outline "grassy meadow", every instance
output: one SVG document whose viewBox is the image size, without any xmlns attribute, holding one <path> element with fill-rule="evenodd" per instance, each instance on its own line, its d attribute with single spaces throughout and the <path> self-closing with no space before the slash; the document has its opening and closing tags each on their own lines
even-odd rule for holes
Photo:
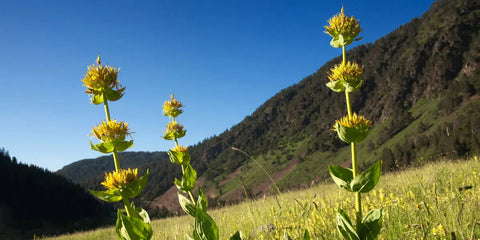
<svg viewBox="0 0 480 240">
<path fill-rule="evenodd" d="M 399 172 L 389 173 L 381 177 L 379 185 L 371 192 L 363 195 L 364 211 L 383 206 L 383 224 L 379 239 L 389 240 L 394 239 L 480 239 L 480 164 L 478 156 L 467 160 L 437 162 Z M 353 215 L 353 203 L 352 195 L 340 189 L 332 183 L 322 183 L 307 189 L 287 192 L 274 197 L 246 201 L 240 204 L 209 211 L 210 215 L 214 218 L 218 225 L 221 239 L 228 239 L 236 230 L 241 230 L 246 239 L 282 239 L 285 231 L 294 239 L 300 239 L 305 229 L 310 232 L 312 239 L 341 239 L 336 229 L 335 216 L 339 207 L 351 210 L 348 214 Z M 154 234 L 152 239 L 188 239 L 185 234 L 191 234 L 194 220 L 189 215 L 152 221 Z M 43 239 L 59 240 L 72 240 L 117 239 L 114 227 L 85 232 Z"/>
</svg>

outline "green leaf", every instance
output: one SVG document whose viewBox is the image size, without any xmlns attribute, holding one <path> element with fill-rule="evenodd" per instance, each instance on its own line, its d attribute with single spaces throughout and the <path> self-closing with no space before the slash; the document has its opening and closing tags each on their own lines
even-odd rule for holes
<svg viewBox="0 0 480 240">
<path fill-rule="evenodd" d="M 200 188 L 199 190 L 199 194 L 197 202 L 197 206 L 201 208 L 200 209 L 204 211 L 205 213 L 206 211 L 208 206 L 208 202 L 206 197 L 203 192 L 202 192 Z"/>
<path fill-rule="evenodd" d="M 177 131 L 171 132 L 167 134 L 166 134 L 162 137 L 166 140 L 174 140 L 176 138 L 178 139 L 183 137 L 184 135 L 185 137 L 186 131 L 187 130 L 183 130 L 181 131 Z"/>
<path fill-rule="evenodd" d="M 366 193 L 372 190 L 377 184 L 380 178 L 382 169 L 382 161 L 380 160 L 368 169 L 361 174 L 357 176 L 353 179 L 351 183 L 351 187 L 352 191 L 357 192 Z"/>
<path fill-rule="evenodd" d="M 219 240 L 218 229 L 215 222 L 206 212 L 201 210 L 200 204 L 197 204 L 195 223 L 194 237 L 195 239 L 204 240 Z"/>
<path fill-rule="evenodd" d="M 344 239 L 349 240 L 360 240 L 360 239 L 352 225 L 351 221 L 349 217 L 346 212 L 342 209 L 339 209 L 339 211 L 337 215 L 337 229 L 344 238 Z"/>
<path fill-rule="evenodd" d="M 328 167 L 330 174 L 332 178 L 338 186 L 348 191 L 352 191 L 350 188 L 350 184 L 353 178 L 353 173 L 352 169 L 342 167 L 333 165 L 329 165 Z"/>
<path fill-rule="evenodd" d="M 188 214 L 193 217 L 195 217 L 196 212 L 196 208 L 194 203 L 186 197 L 179 193 L 178 194 L 178 198 L 180 205 L 184 211 Z"/>
<path fill-rule="evenodd" d="M 196 172 L 190 164 L 188 164 L 187 167 L 185 167 L 183 175 L 181 181 L 175 178 L 175 184 L 179 190 L 186 192 L 190 191 L 194 188 L 196 181 L 197 177 L 197 173 Z"/>
<path fill-rule="evenodd" d="M 147 240 L 151 239 L 153 232 L 151 226 L 140 218 L 127 216 L 122 210 L 117 210 L 117 220 L 115 229 L 117 234 L 121 239 L 132 240 Z"/>
<path fill-rule="evenodd" d="M 105 154 L 110 153 L 114 151 L 114 145 L 111 143 L 101 143 L 94 145 L 90 140 L 91 148 L 92 150 L 98 151 Z"/>
<path fill-rule="evenodd" d="M 119 91 L 116 91 L 112 89 L 108 88 L 104 93 L 107 99 L 107 100 L 112 101 L 116 101 L 118 100 L 124 95 L 123 90 Z"/>
<path fill-rule="evenodd" d="M 168 153 L 170 161 L 173 163 L 186 166 L 186 165 L 190 163 L 191 158 L 188 152 L 179 152 L 171 150 L 169 150 Z"/>
<path fill-rule="evenodd" d="M 363 127 L 356 127 L 358 128 L 348 127 L 344 126 L 336 122 L 335 126 L 338 135 L 341 140 L 347 143 L 358 142 L 356 143 L 363 141 L 368 135 L 370 131 L 370 127 L 367 126 Z"/>
<path fill-rule="evenodd" d="M 108 189 L 110 190 L 102 191 L 97 191 L 89 190 L 89 192 L 101 200 L 105 201 L 106 202 L 117 202 L 121 200 L 122 200 L 122 196 L 119 190 L 120 189 Z"/>
<path fill-rule="evenodd" d="M 146 223 L 150 224 L 150 222 L 151 222 L 147 211 L 142 208 L 138 207 L 135 206 L 133 200 L 130 204 L 130 209 L 134 211 L 131 213 L 135 215 L 131 217 L 135 217 L 141 219 Z"/>
<path fill-rule="evenodd" d="M 127 149 L 131 147 L 133 147 L 134 143 L 133 145 L 133 140 L 129 140 L 131 141 L 122 141 L 115 144 L 115 149 L 119 152 L 125 151 Z"/>
<path fill-rule="evenodd" d="M 193 234 L 195 239 L 204 240 L 218 240 L 219 238 L 218 233 L 218 229 L 215 222 L 207 213 L 208 201 L 203 193 L 199 188 L 199 194 L 196 206 L 195 217 L 195 229 Z"/>
<path fill-rule="evenodd" d="M 341 92 L 345 91 L 346 88 L 345 87 L 343 83 L 343 81 L 337 80 L 335 81 L 330 81 L 325 85 L 328 87 L 332 90 L 336 92 Z"/>
<path fill-rule="evenodd" d="M 229 240 L 244 240 L 244 239 L 240 231 L 238 231 L 233 235 L 231 236 Z"/>
<path fill-rule="evenodd" d="M 374 209 L 367 213 L 363 219 L 362 224 L 359 230 L 359 235 L 361 239 L 370 240 L 375 240 L 380 232 L 382 223 L 382 209 Z"/>
<path fill-rule="evenodd" d="M 349 82 L 345 82 L 345 85 L 346 91 L 350 92 L 354 92 L 358 90 L 359 90 L 362 85 L 363 81 L 361 78 L 358 78 L 353 81 Z"/>
<path fill-rule="evenodd" d="M 174 134 L 172 131 L 171 133 L 166 134 L 162 137 L 166 140 L 174 140 L 175 138 Z"/>
<path fill-rule="evenodd" d="M 310 240 L 311 238 L 308 230 L 305 230 L 304 234 L 302 238 L 302 240 Z"/>
<path fill-rule="evenodd" d="M 132 182 L 127 185 L 124 186 L 119 190 L 122 195 L 127 198 L 133 198 L 137 196 L 137 195 L 141 193 L 148 181 L 149 172 L 148 168 L 147 171 L 145 175 Z"/>
<path fill-rule="evenodd" d="M 93 95 L 91 99 L 91 102 L 96 105 L 98 105 L 102 103 L 103 103 L 104 99 L 103 101 L 103 95 Z"/>
<path fill-rule="evenodd" d="M 292 240 L 292 239 L 287 233 L 285 229 L 284 234 L 282 240 Z"/>
<path fill-rule="evenodd" d="M 343 42 L 343 37 L 340 33 L 338 36 L 333 37 L 330 43 L 331 46 L 335 48 L 339 48 L 343 46 L 342 44 Z"/>
<path fill-rule="evenodd" d="M 174 132 L 174 136 L 178 139 L 184 137 L 186 134 L 186 130 L 181 130 L 183 131 L 178 131 Z"/>
</svg>

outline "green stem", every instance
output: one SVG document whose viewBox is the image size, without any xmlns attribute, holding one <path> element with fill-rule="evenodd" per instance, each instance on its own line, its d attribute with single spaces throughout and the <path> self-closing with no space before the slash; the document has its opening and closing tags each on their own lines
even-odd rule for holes
<svg viewBox="0 0 480 240">
<path fill-rule="evenodd" d="M 361 193 L 356 191 L 355 196 L 355 205 L 356 219 L 356 223 L 357 233 L 362 223 L 362 212 L 361 197 Z M 352 166 L 353 174 L 354 179 L 358 174 L 358 170 L 356 154 L 356 146 L 355 142 L 352 142 L 351 145 Z M 350 117 L 352 117 L 352 110 L 350 96 L 349 92 L 345 90 L 346 100 L 348 115 Z M 342 55 L 343 59 L 342 64 L 346 64 L 346 47 L 342 45 Z"/>
<path fill-rule="evenodd" d="M 357 232 L 362 222 L 362 211 L 361 198 L 361 194 L 360 192 L 356 192 L 355 195 L 355 204 L 356 218 L 356 222 Z M 353 142 L 351 143 L 352 161 L 352 165 L 353 175 L 354 179 L 358 174 L 358 166 L 356 156 L 356 144 L 357 143 Z"/>
<path fill-rule="evenodd" d="M 132 212 L 131 212 L 132 210 L 130 206 L 130 204 L 128 200 L 128 199 L 122 197 L 123 202 L 127 213 L 127 216 L 132 217 Z"/>
<path fill-rule="evenodd" d="M 110 121 L 111 120 L 110 115 L 108 103 L 108 101 L 105 95 L 104 93 L 103 98 L 104 105 L 106 116 L 107 121 Z"/>
<path fill-rule="evenodd" d="M 104 106 L 106 117 L 107 122 L 111 121 L 110 113 L 108 103 L 108 101 L 104 93 L 103 98 Z M 115 168 L 116 172 L 117 170 L 118 172 L 121 167 L 120 166 L 118 154 L 116 149 L 115 151 L 114 149 L 113 154 Z"/>
<path fill-rule="evenodd" d="M 116 149 L 115 151 L 114 149 L 113 154 L 114 162 L 115 166 L 115 170 L 118 172 L 121 168 L 120 166 L 118 154 Z"/>
<path fill-rule="evenodd" d="M 193 195 L 191 191 L 188 191 L 189 197 L 190 195 L 191 200 L 195 205 L 196 207 L 197 203 L 195 200 Z"/>
<path fill-rule="evenodd" d="M 350 117 L 352 117 L 352 110 L 350 102 L 350 95 L 348 91 L 346 90 L 345 89 L 346 100 L 348 115 Z"/>
</svg>

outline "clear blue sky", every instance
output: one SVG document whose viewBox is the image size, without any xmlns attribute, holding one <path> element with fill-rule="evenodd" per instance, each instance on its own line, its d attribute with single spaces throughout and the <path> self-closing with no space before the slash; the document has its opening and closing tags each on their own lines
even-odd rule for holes
<svg viewBox="0 0 480 240">
<path fill-rule="evenodd" d="M 103 62 L 120 68 L 119 79 L 126 88 L 126 94 L 121 100 L 110 104 L 112 117 L 129 122 L 135 143 L 131 151 L 166 151 L 174 144 L 161 138 L 168 118 L 163 116 L 161 106 L 172 92 L 183 102 L 186 112 L 176 119 L 186 127 L 188 133 L 179 143 L 186 145 L 192 145 L 208 137 L 219 134 L 238 123 L 276 93 L 313 73 L 327 61 L 339 55 L 340 51 L 329 46 L 330 37 L 323 32 L 328 19 L 339 11 L 343 3 L 347 14 L 356 16 L 360 20 L 363 39 L 360 44 L 374 41 L 425 12 L 433 0 L 312 1 L 214 0 L 102 1 L 66 1 L 62 0 L 26 1 L 5 0 L 0 2 L 0 146 L 5 148 L 21 162 L 35 165 L 54 171 L 76 160 L 96 157 L 102 155 L 90 149 L 88 135 L 92 127 L 105 118 L 103 107 L 91 105 L 81 81 L 88 66 L 94 63 L 97 53 L 101 54 Z"/>
</svg>

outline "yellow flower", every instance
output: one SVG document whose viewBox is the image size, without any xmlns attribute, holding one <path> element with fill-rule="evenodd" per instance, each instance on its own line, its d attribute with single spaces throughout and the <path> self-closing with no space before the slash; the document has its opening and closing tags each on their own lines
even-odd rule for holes
<svg viewBox="0 0 480 240">
<path fill-rule="evenodd" d="M 361 75 L 364 67 L 360 67 L 357 63 L 347 62 L 348 63 L 343 63 L 335 65 L 335 67 L 331 69 L 328 75 L 329 81 L 326 85 L 334 91 L 339 92 L 345 91 L 349 92 L 353 92 L 358 90 L 361 86 L 363 82 Z"/>
<path fill-rule="evenodd" d="M 163 105 L 163 111 L 165 116 L 173 117 L 174 118 L 176 117 L 184 111 L 181 109 L 179 109 L 183 107 L 182 103 L 173 97 L 175 96 L 172 94 L 170 100 L 166 100 Z"/>
<path fill-rule="evenodd" d="M 343 63 L 335 65 L 335 67 L 331 69 L 329 74 L 328 77 L 330 81 L 335 81 L 340 80 L 349 83 L 356 81 L 359 78 L 363 71 L 364 67 L 360 67 L 357 63 L 353 63 L 349 61 L 345 64 L 343 64 Z"/>
<path fill-rule="evenodd" d="M 433 235 L 438 236 L 444 236 L 446 235 L 446 231 L 442 224 L 440 224 L 436 227 L 432 228 L 431 232 L 432 232 Z"/>
<path fill-rule="evenodd" d="M 163 133 L 167 135 L 171 134 L 178 133 L 179 133 L 184 131 L 184 126 L 175 121 L 170 121 L 166 127 L 166 131 Z"/>
<path fill-rule="evenodd" d="M 365 116 L 359 116 L 355 113 L 351 116 L 353 117 L 345 116 L 339 120 L 336 120 L 336 124 L 337 123 L 345 127 L 353 128 L 366 127 L 370 127 L 372 126 L 372 122 L 364 117 Z M 334 125 L 335 131 L 337 125 Z"/>
<path fill-rule="evenodd" d="M 122 88 L 119 81 L 118 82 L 117 77 L 119 70 L 114 68 L 107 65 L 102 65 L 100 61 L 100 55 L 97 59 L 97 64 L 94 64 L 88 67 L 86 74 L 82 80 L 82 81 L 87 88 L 86 93 L 96 96 L 100 96 L 106 93 L 109 97 L 109 100 L 114 101 L 119 99 L 125 89 L 125 87 Z"/>
<path fill-rule="evenodd" d="M 352 16 L 352 17 L 345 15 L 343 7 L 342 6 L 341 12 L 328 20 L 329 26 L 325 26 L 326 31 L 324 32 L 333 37 L 331 44 L 334 47 L 338 47 L 345 46 L 351 44 L 355 40 L 360 40 L 361 38 L 355 39 L 361 31 L 359 22 L 356 18 Z"/>
<path fill-rule="evenodd" d="M 172 150 L 176 152 L 187 152 L 188 148 L 189 147 L 184 147 L 181 145 L 176 145 Z"/>
<path fill-rule="evenodd" d="M 104 185 L 107 189 L 118 189 L 136 180 L 137 180 L 137 170 L 139 169 L 132 169 L 128 168 L 130 169 L 121 169 L 118 171 L 114 171 L 110 173 L 105 173 L 105 181 L 100 184 Z"/>
<path fill-rule="evenodd" d="M 96 138 L 105 143 L 110 143 L 117 140 L 121 141 L 125 140 L 125 136 L 130 136 L 131 133 L 129 132 L 128 123 L 121 121 L 111 120 L 107 122 L 103 121 L 99 124 L 93 128 L 92 133 Z"/>
<path fill-rule="evenodd" d="M 352 117 L 346 116 L 339 120 L 337 120 L 333 130 L 336 131 L 340 139 L 346 143 L 359 142 L 363 141 L 366 138 L 370 131 L 370 128 L 372 125 L 371 121 L 367 119 L 363 116 L 358 116 L 355 112 Z"/>
</svg>

